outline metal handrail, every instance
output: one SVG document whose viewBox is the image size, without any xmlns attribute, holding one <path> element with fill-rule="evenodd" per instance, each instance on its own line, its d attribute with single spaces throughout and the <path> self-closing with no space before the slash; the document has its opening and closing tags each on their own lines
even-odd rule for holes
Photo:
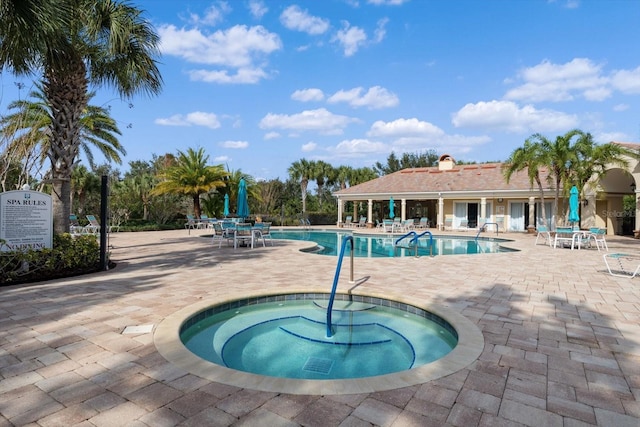
<svg viewBox="0 0 640 427">
<path fill-rule="evenodd" d="M 430 256 L 433 256 L 433 234 L 429 231 L 425 231 L 419 234 L 414 231 L 410 231 L 396 240 L 394 244 L 397 247 L 402 240 L 411 236 L 413 236 L 409 242 L 409 247 L 406 249 L 410 249 L 413 244 L 414 252 L 415 256 L 418 257 L 418 246 L 419 248 L 418 242 L 419 238 L 428 234 L 430 238 L 429 242 Z"/>
<path fill-rule="evenodd" d="M 481 232 L 485 231 L 485 227 L 488 225 L 495 225 L 496 227 L 496 235 L 500 234 L 499 233 L 499 227 L 498 223 L 497 223 L 489 222 L 491 223 L 486 223 L 481 226 L 478 231 L 475 238 L 477 240 Z"/>
<path fill-rule="evenodd" d="M 414 242 L 416 246 L 416 255 L 417 257 L 417 252 L 418 242 L 419 238 L 428 234 L 429 236 L 429 242 L 430 256 L 433 257 L 433 236 L 431 232 L 427 230 L 414 237 L 410 242 L 410 245 L 413 241 Z"/>
<path fill-rule="evenodd" d="M 353 270 L 354 258 L 354 241 L 353 236 L 346 236 L 342 243 L 341 250 L 339 255 L 331 293 L 327 309 L 326 322 L 326 337 L 331 338 L 333 334 L 332 331 L 332 309 L 340 273 L 347 241 L 351 243 L 350 262 L 350 283 L 354 283 L 354 274 Z"/>
</svg>

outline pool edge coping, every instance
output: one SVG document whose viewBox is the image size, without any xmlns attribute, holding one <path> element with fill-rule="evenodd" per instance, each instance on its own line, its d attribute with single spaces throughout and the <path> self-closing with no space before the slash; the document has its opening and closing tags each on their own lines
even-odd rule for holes
<svg viewBox="0 0 640 427">
<path fill-rule="evenodd" d="M 402 296 L 372 292 L 361 293 L 352 291 L 350 295 L 376 297 L 411 305 L 432 313 L 441 317 L 453 326 L 458 334 L 458 345 L 444 357 L 433 362 L 400 372 L 370 377 L 351 379 L 313 380 L 272 377 L 234 370 L 205 360 L 195 355 L 184 346 L 180 339 L 180 329 L 184 322 L 191 316 L 212 306 L 228 303 L 248 297 L 240 295 L 202 301 L 182 308 L 168 316 L 156 326 L 153 336 L 153 341 L 157 350 L 166 360 L 187 372 L 209 380 L 237 387 L 263 391 L 305 395 L 358 394 L 391 390 L 425 383 L 454 373 L 465 368 L 476 360 L 484 349 L 484 338 L 477 326 L 463 315 L 448 307 L 436 304 L 412 302 Z M 327 290 L 288 289 L 283 292 L 267 292 L 250 295 L 249 298 L 304 293 L 328 294 Z"/>
</svg>

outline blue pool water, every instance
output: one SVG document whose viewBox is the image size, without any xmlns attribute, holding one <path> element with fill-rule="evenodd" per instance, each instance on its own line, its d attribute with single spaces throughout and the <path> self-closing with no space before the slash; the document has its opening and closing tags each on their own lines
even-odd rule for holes
<svg viewBox="0 0 640 427">
<path fill-rule="evenodd" d="M 339 231 L 297 231 L 293 230 L 281 231 L 272 229 L 271 234 L 274 239 L 282 239 L 312 241 L 318 245 L 309 252 L 324 255 L 337 255 L 341 246 L 344 236 L 353 235 L 354 239 L 354 257 L 390 257 L 415 256 L 415 248 L 410 249 L 393 246 L 400 235 L 362 235 Z M 423 236 L 418 241 L 418 256 L 469 254 L 507 252 L 515 251 L 502 245 L 510 240 L 504 239 L 484 238 L 449 236 L 433 236 L 433 245 L 429 246 L 429 236 Z M 404 245 L 408 244 L 409 239 L 405 239 Z M 347 254 L 351 247 L 347 244 Z"/>
<path fill-rule="evenodd" d="M 401 371 L 432 362 L 448 354 L 457 345 L 457 333 L 446 321 L 431 313 L 410 306 L 376 298 L 375 302 L 387 305 L 374 304 L 370 301 L 337 300 L 334 305 L 332 327 L 334 334 L 330 339 L 326 337 L 326 300 L 319 295 L 303 295 L 312 299 L 288 299 L 292 296 L 281 296 L 281 300 L 257 304 L 248 303 L 216 313 L 201 314 L 186 323 L 181 330 L 181 340 L 189 350 L 205 360 L 234 369 L 256 374 L 295 379 L 341 379 L 369 377 Z"/>
</svg>

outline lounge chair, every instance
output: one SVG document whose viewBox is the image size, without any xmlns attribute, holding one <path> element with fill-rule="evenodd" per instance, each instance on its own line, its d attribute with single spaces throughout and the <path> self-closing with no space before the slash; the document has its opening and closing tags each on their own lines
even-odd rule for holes
<svg viewBox="0 0 640 427">
<path fill-rule="evenodd" d="M 358 223 L 355 224 L 356 227 L 366 227 L 366 223 L 367 219 L 366 216 L 361 216 Z"/>
<path fill-rule="evenodd" d="M 96 234 L 100 232 L 100 228 L 101 228 L 100 224 L 96 217 L 93 215 L 86 215 L 86 219 L 90 222 L 89 223 L 85 228 L 87 233 L 89 233 Z"/>
<path fill-rule="evenodd" d="M 548 227 L 544 226 L 538 226 L 537 229 L 537 233 L 535 243 L 535 245 L 537 245 L 540 238 L 544 239 L 544 244 L 548 244 L 551 248 L 552 246 L 552 238 L 549 230 Z"/>
<path fill-rule="evenodd" d="M 468 219 L 461 219 L 459 224 L 456 228 L 459 230 L 461 230 L 465 231 L 469 229 Z"/>
<path fill-rule="evenodd" d="M 70 227 L 70 234 L 74 235 L 78 235 L 85 234 L 86 232 L 86 228 L 80 225 L 77 217 L 74 213 L 69 215 Z"/>
<path fill-rule="evenodd" d="M 352 219 L 353 217 L 349 215 L 345 217 L 344 226 L 346 228 L 352 227 L 353 224 Z"/>
</svg>

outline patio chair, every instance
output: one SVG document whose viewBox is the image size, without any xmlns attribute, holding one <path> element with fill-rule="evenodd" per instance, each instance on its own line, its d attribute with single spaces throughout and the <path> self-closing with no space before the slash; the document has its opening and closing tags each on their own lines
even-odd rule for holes
<svg viewBox="0 0 640 427">
<path fill-rule="evenodd" d="M 354 218 L 350 215 L 345 217 L 344 226 L 346 228 L 352 227 L 353 225 L 352 218 Z"/>
<path fill-rule="evenodd" d="M 100 232 L 100 228 L 101 228 L 100 224 L 96 217 L 93 215 L 86 215 L 86 219 L 90 222 L 89 223 L 85 228 L 87 233 L 89 233 L 96 234 Z"/>
<path fill-rule="evenodd" d="M 553 241 L 549 230 L 548 227 L 544 226 L 538 226 L 537 228 L 537 232 L 536 239 L 534 244 L 537 245 L 540 238 L 544 239 L 544 244 L 548 244 L 551 248 L 552 246 L 552 241 Z"/>
<path fill-rule="evenodd" d="M 421 217 L 418 223 L 414 228 L 419 229 L 425 229 L 429 228 L 429 221 L 427 217 Z"/>
<path fill-rule="evenodd" d="M 266 222 L 262 223 L 256 223 L 254 226 L 255 238 L 262 240 L 263 247 L 266 247 L 266 239 L 269 239 L 271 243 L 271 246 L 273 246 L 273 242 L 271 234 L 270 235 L 271 222 Z"/>
<path fill-rule="evenodd" d="M 448 230 L 452 230 L 453 228 L 453 218 L 449 216 L 447 216 L 444 221 L 443 228 L 445 231 Z"/>
<path fill-rule="evenodd" d="M 215 242 L 218 242 L 218 247 L 220 248 L 223 241 L 227 241 L 227 246 L 229 246 L 229 242 L 234 239 L 233 234 L 223 229 L 221 222 L 213 222 L 212 225 L 214 232 L 212 239 L 212 244 L 215 244 Z"/>
<path fill-rule="evenodd" d="M 593 239 L 599 252 L 601 244 L 604 250 L 608 251 L 608 246 L 605 237 L 606 233 L 606 229 L 602 228 L 590 228 L 588 236 L 589 239 Z"/>
<path fill-rule="evenodd" d="M 195 218 L 194 215 L 188 214 L 186 216 L 185 229 L 189 230 L 190 231 L 191 229 L 195 229 L 198 227 L 198 223 Z"/>
<path fill-rule="evenodd" d="M 459 224 L 457 228 L 459 230 L 461 230 L 465 231 L 469 229 L 469 224 L 467 219 L 461 219 Z"/>
<path fill-rule="evenodd" d="M 366 223 L 367 219 L 366 216 L 361 216 L 358 223 L 355 224 L 356 227 L 366 227 Z"/>
<path fill-rule="evenodd" d="M 250 244 L 251 248 L 254 248 L 254 242 L 255 236 L 254 231 L 250 223 L 238 223 L 235 228 L 234 235 L 234 249 L 238 247 L 238 244 L 242 245 L 246 244 Z"/>
</svg>

